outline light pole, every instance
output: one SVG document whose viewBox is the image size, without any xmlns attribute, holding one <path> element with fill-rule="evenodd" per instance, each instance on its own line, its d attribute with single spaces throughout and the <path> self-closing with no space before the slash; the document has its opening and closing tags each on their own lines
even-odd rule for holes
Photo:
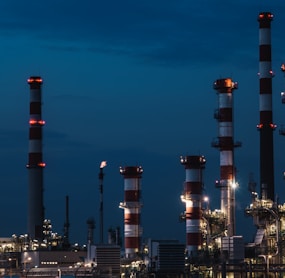
<svg viewBox="0 0 285 278">
<path fill-rule="evenodd" d="M 100 165 L 100 169 L 98 177 L 99 177 L 99 182 L 100 200 L 100 242 L 102 245 L 103 241 L 103 179 L 104 177 L 103 168 L 107 166 L 107 162 L 106 161 L 102 161 Z"/>
</svg>

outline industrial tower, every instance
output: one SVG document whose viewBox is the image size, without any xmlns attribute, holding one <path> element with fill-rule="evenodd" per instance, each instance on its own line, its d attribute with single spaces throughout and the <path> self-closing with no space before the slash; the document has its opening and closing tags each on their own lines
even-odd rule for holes
<svg viewBox="0 0 285 278">
<path fill-rule="evenodd" d="M 273 132 L 276 126 L 272 121 L 272 80 L 273 74 L 271 66 L 271 22 L 274 16 L 269 12 L 262 12 L 258 14 L 259 30 L 259 74 L 260 92 L 259 96 L 260 118 L 260 123 L 256 126 L 260 132 L 260 198 L 256 192 L 251 192 L 252 196 L 252 203 L 246 208 L 245 212 L 253 217 L 254 224 L 257 228 L 254 244 L 255 252 L 256 256 L 264 257 L 267 263 L 271 257 L 273 262 L 278 263 L 282 261 L 284 246 L 284 242 L 285 204 L 281 205 L 276 202 L 274 188 L 274 167 L 273 144 Z M 254 189 L 254 186 L 248 186 L 251 191 Z M 250 185 L 253 184 L 251 180 Z"/>
<path fill-rule="evenodd" d="M 141 198 L 141 178 L 143 170 L 141 166 L 129 166 L 125 167 L 120 167 L 120 173 L 124 178 L 124 202 L 121 202 L 119 207 L 124 209 L 124 231 L 125 253 L 125 258 L 135 258 L 141 250 L 141 229 L 140 225 L 141 221 L 141 209 L 142 203 L 140 202 Z"/>
<path fill-rule="evenodd" d="M 281 100 L 282 104 L 285 104 L 285 93 L 283 90 L 281 93 Z M 283 127 L 279 130 L 279 134 L 281 135 L 285 135 L 285 128 Z M 285 65 L 284 62 L 281 66 L 281 70 L 283 73 L 284 75 L 285 71 Z"/>
<path fill-rule="evenodd" d="M 202 175 L 202 171 L 205 167 L 206 160 L 204 156 L 186 156 L 180 158 L 181 165 L 184 165 L 186 173 L 186 177 L 184 185 L 184 191 L 182 196 L 181 194 L 181 200 L 185 203 L 186 209 L 185 213 L 186 229 L 186 246 L 187 252 L 189 257 L 196 257 L 198 252 L 202 246 L 202 233 L 201 229 L 202 223 L 202 192 L 203 188 Z"/>
<path fill-rule="evenodd" d="M 43 223 L 44 219 L 43 190 L 43 170 L 46 164 L 43 162 L 42 147 L 42 128 L 45 123 L 42 119 L 41 110 L 41 99 L 42 93 L 41 91 L 42 81 L 41 77 L 35 76 L 31 76 L 27 81 L 30 87 L 30 109 L 29 132 L 29 152 L 27 168 L 29 173 L 28 207 L 28 234 L 31 239 L 37 239 L 39 240 L 43 238 Z"/>
<path fill-rule="evenodd" d="M 259 29 L 259 81 L 260 91 L 259 98 L 260 118 L 260 122 L 257 126 L 260 133 L 260 186 L 261 198 L 264 200 L 268 199 L 274 201 L 275 197 L 274 188 L 274 166 L 273 143 L 273 132 L 276 127 L 273 123 L 272 116 L 272 81 L 273 73 L 271 63 L 271 22 L 273 19 L 273 15 L 269 12 L 263 12 L 258 15 Z"/>
<path fill-rule="evenodd" d="M 220 180 L 216 182 L 216 186 L 220 188 L 221 192 L 221 211 L 224 215 L 225 219 L 225 236 L 235 236 L 235 190 L 236 182 L 235 177 L 234 154 L 234 148 L 241 146 L 241 142 L 234 143 L 233 134 L 233 114 L 232 110 L 233 96 L 233 90 L 237 89 L 237 83 L 233 82 L 231 78 L 225 78 L 223 79 L 219 79 L 214 82 L 214 89 L 217 90 L 219 99 L 219 108 L 214 115 L 219 123 L 219 135 L 217 140 L 211 143 L 213 147 L 219 148 L 220 152 Z"/>
</svg>

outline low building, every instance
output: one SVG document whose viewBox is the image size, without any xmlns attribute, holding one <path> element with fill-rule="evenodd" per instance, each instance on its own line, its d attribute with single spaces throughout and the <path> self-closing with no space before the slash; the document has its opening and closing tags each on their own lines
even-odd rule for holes
<svg viewBox="0 0 285 278">
<path fill-rule="evenodd" d="M 177 274 L 185 272 L 185 244 L 180 243 L 176 240 L 151 240 L 151 238 L 148 242 L 148 248 L 149 272 L 155 272 L 159 274 L 169 274 L 173 273 Z"/>
</svg>

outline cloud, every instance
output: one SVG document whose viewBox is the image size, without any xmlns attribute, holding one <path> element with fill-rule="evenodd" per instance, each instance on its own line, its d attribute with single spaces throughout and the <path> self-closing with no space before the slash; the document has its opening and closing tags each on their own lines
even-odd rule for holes
<svg viewBox="0 0 285 278">
<path fill-rule="evenodd" d="M 54 51 L 88 51 L 116 55 L 126 55 L 137 59 L 141 62 L 180 66 L 190 65 L 194 62 L 206 63 L 211 58 L 222 63 L 234 63 L 232 52 L 242 57 L 249 43 L 253 43 L 257 34 L 257 23 L 253 18 L 258 15 L 260 5 L 257 0 L 250 4 L 243 1 L 230 4 L 222 0 L 219 5 L 210 1 L 202 1 L 194 4 L 190 1 L 155 1 L 143 1 L 139 2 L 127 1 L 122 2 L 114 1 L 69 1 L 49 1 L 44 3 L 36 1 L 29 1 L 29 5 L 20 1 L 15 0 L 8 3 L 0 3 L 0 29 L 2 36 L 7 33 L 24 36 L 42 41 L 46 47 Z"/>
</svg>

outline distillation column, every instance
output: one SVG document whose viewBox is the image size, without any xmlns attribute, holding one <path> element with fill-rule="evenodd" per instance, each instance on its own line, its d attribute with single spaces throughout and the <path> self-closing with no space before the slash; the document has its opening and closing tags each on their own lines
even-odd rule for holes
<svg viewBox="0 0 285 278">
<path fill-rule="evenodd" d="M 233 142 L 233 114 L 232 110 L 233 96 L 233 90 L 237 89 L 237 83 L 232 81 L 229 77 L 224 79 L 219 79 L 214 82 L 214 89 L 217 90 L 219 98 L 219 108 L 215 116 L 219 123 L 219 133 L 218 140 L 212 143 L 213 147 L 219 148 L 220 152 L 220 180 L 215 185 L 221 189 L 221 211 L 225 216 L 226 236 L 231 236 L 235 235 L 235 193 L 234 191 L 236 182 L 235 181 L 234 152 L 234 147 L 238 147 L 242 144 Z"/>
<path fill-rule="evenodd" d="M 45 167 L 45 163 L 43 162 L 42 147 L 42 128 L 45 123 L 42 119 L 41 110 L 41 91 L 42 81 L 41 77 L 36 76 L 32 76 L 27 81 L 30 87 L 30 109 L 29 132 L 29 154 L 27 167 L 29 171 L 28 209 L 28 235 L 33 239 L 43 239 L 44 204 L 43 206 L 43 168 Z"/>
<path fill-rule="evenodd" d="M 273 123 L 272 116 L 272 79 L 273 75 L 271 63 L 271 22 L 273 18 L 272 14 L 268 12 L 263 12 L 258 15 L 259 27 L 259 75 L 260 91 L 259 100 L 260 122 L 257 126 L 260 133 L 260 190 L 262 199 L 271 199 L 274 203 L 274 168 L 273 145 L 273 132 L 276 127 Z"/>
<path fill-rule="evenodd" d="M 140 221 L 141 207 L 142 205 L 140 201 L 141 197 L 141 178 L 143 170 L 141 166 L 129 166 L 125 167 L 120 167 L 120 173 L 124 178 L 124 202 L 120 203 L 120 208 L 124 209 L 124 231 L 125 253 L 125 258 L 132 258 L 136 257 L 141 248 L 141 232 Z"/>
<path fill-rule="evenodd" d="M 186 173 L 186 177 L 184 185 L 184 192 L 180 199 L 185 202 L 186 210 L 185 214 L 186 226 L 186 248 L 189 256 L 196 256 L 198 251 L 202 245 L 202 233 L 201 229 L 202 209 L 202 192 L 203 188 L 202 175 L 202 171 L 205 167 L 206 160 L 205 160 L 204 156 L 186 156 L 180 158 L 181 165 L 184 165 Z"/>
</svg>

